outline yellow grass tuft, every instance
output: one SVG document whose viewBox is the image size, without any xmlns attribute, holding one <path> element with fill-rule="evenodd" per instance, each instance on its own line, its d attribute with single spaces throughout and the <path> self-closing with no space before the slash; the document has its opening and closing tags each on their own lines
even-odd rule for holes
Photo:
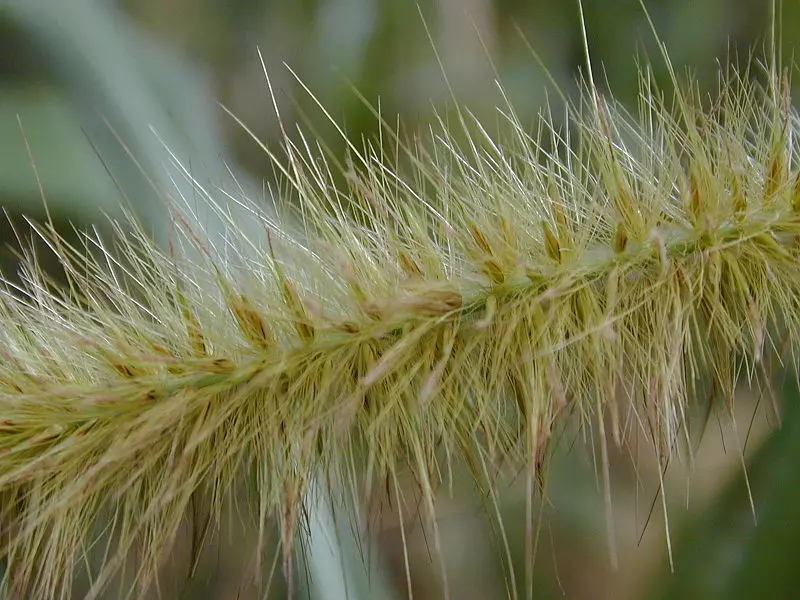
<svg viewBox="0 0 800 600">
<path fill-rule="evenodd" d="M 9 587 L 23 598 L 66 598 L 73 575 L 94 542 L 108 543 L 101 573 L 93 573 L 92 594 L 98 593 L 135 550 L 137 590 L 146 590 L 195 502 L 204 502 L 214 520 L 241 480 L 248 477 L 255 489 L 259 533 L 270 519 L 281 525 L 283 549 L 289 557 L 302 523 L 304 496 L 313 478 L 360 498 L 373 487 L 396 486 L 398 470 L 411 470 L 432 512 L 434 495 L 453 461 L 463 461 L 479 474 L 493 463 L 522 468 L 542 488 L 550 443 L 568 421 L 593 428 L 620 444 L 636 429 L 645 433 L 664 462 L 686 427 L 687 412 L 705 378 L 731 403 L 735 384 L 766 369 L 769 355 L 792 356 L 800 336 L 800 156 L 798 115 L 789 102 L 787 79 L 769 64 L 761 71 L 721 70 L 718 94 L 705 104 L 692 85 L 665 99 L 645 71 L 635 118 L 591 83 L 562 128 L 543 116 L 533 132 L 523 127 L 510 106 L 499 107 L 505 133 L 496 139 L 463 108 L 457 126 L 442 124 L 428 139 L 406 145 L 387 127 L 382 134 L 399 149 L 392 159 L 377 141 L 351 148 L 350 164 L 340 173 L 312 143 L 285 138 L 285 157 L 272 156 L 285 184 L 277 221 L 242 199 L 267 232 L 266 242 L 248 239 L 231 221 L 224 248 L 216 247 L 176 212 L 174 247 L 195 249 L 179 256 L 158 249 L 133 219 L 131 234 L 119 227 L 115 248 L 87 234 L 83 247 L 72 247 L 47 226 L 38 229 L 66 270 L 68 285 L 53 286 L 31 257 L 23 266 L 23 285 L 5 282 L 0 292 L 0 493 L 2 497 L 2 553 L 8 561 Z M 302 236 L 288 236 L 282 220 L 302 222 Z"/>
</svg>

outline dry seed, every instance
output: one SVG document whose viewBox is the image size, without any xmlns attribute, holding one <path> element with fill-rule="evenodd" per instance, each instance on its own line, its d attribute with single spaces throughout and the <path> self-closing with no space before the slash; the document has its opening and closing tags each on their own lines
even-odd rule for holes
<svg viewBox="0 0 800 600">
<path fill-rule="evenodd" d="M 551 259 L 560 264 L 561 260 L 561 250 L 558 238 L 552 232 L 549 225 L 546 221 L 542 221 L 542 226 L 545 239 L 545 248 L 548 255 Z"/>
<path fill-rule="evenodd" d="M 411 278 L 421 278 L 423 274 L 417 262 L 404 251 L 400 251 L 399 256 L 400 264 L 402 269 L 407 276 Z"/>
<path fill-rule="evenodd" d="M 239 327 L 242 332 L 251 343 L 261 348 L 266 349 L 274 345 L 275 341 L 268 327 L 250 300 L 245 295 L 240 295 L 237 299 L 233 299 L 231 303 L 231 307 Z"/>
<path fill-rule="evenodd" d="M 620 254 L 624 252 L 627 246 L 628 242 L 628 235 L 624 224 L 621 220 L 617 226 L 616 232 L 614 240 L 614 250 L 616 254 Z"/>
<path fill-rule="evenodd" d="M 492 258 L 488 258 L 483 261 L 483 271 L 494 284 L 502 284 L 506 279 L 504 271 L 498 262 Z"/>
<path fill-rule="evenodd" d="M 470 225 L 470 231 L 476 244 L 487 254 L 493 254 L 492 249 L 485 235 L 474 225 Z"/>
</svg>

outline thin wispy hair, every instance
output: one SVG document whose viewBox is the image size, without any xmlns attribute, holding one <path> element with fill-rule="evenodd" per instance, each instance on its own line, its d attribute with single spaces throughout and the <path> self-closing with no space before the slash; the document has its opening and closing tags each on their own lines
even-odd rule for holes
<svg viewBox="0 0 800 600">
<path fill-rule="evenodd" d="M 691 82 L 663 95 L 645 67 L 634 116 L 590 80 L 560 125 L 546 109 L 533 129 L 523 126 L 510 103 L 498 108 L 503 133 L 494 135 L 464 107 L 410 143 L 385 123 L 377 140 L 348 144 L 347 160 L 338 163 L 299 130 L 283 136 L 283 153 L 264 147 L 279 176 L 274 213 L 234 193 L 227 197 L 263 223 L 264 238 L 248 238 L 209 190 L 196 191 L 229 227 L 223 239 L 213 238 L 193 219 L 191 199 L 171 198 L 174 231 L 170 248 L 158 248 L 135 217 L 116 225 L 113 244 L 90 232 L 72 245 L 49 224 L 30 224 L 58 258 L 67 284 L 53 284 L 31 252 L 21 265 L 20 284 L 5 278 L 0 293 L 0 495 L 2 499 L 2 552 L 8 564 L 6 586 L 22 598 L 68 598 L 72 578 L 97 543 L 104 543 L 102 569 L 91 576 L 90 598 L 100 593 L 135 554 L 132 596 L 148 590 L 187 516 L 201 503 L 214 526 L 244 480 L 249 486 L 260 543 L 271 523 L 278 523 L 288 574 L 312 479 L 357 504 L 375 489 L 397 489 L 399 473 L 410 472 L 432 519 L 438 490 L 448 485 L 451 465 L 467 465 L 482 486 L 499 467 L 524 472 L 531 494 L 545 491 L 547 457 L 562 428 L 575 423 L 601 439 L 602 467 L 608 490 L 608 443 L 622 444 L 635 433 L 646 437 L 663 465 L 689 430 L 687 414 L 710 399 L 709 386 L 731 407 L 737 382 L 765 385 L 775 362 L 793 364 L 800 333 L 800 168 L 797 113 L 790 103 L 788 79 L 775 60 L 753 67 L 721 66 L 717 93 L 707 100 Z"/>
</svg>

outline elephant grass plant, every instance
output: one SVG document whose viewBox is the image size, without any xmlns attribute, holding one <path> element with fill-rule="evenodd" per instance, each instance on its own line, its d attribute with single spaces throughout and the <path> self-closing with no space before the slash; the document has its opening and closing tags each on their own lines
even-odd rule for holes
<svg viewBox="0 0 800 600">
<path fill-rule="evenodd" d="M 193 218 L 191 199 L 171 198 L 174 229 L 170 249 L 159 249 L 136 218 L 117 226 L 113 243 L 86 233 L 82 245 L 71 245 L 49 224 L 33 226 L 64 267 L 65 284 L 53 283 L 30 252 L 22 262 L 20 284 L 5 279 L 0 294 L 0 490 L 2 497 L 2 553 L 7 563 L 6 588 L 21 598 L 67 598 L 74 575 L 92 553 L 101 568 L 89 571 L 93 598 L 123 569 L 137 584 L 130 594 L 143 593 L 156 579 L 162 560 L 191 514 L 204 510 L 213 528 L 243 480 L 249 485 L 260 547 L 272 522 L 279 526 L 285 573 L 291 582 L 293 547 L 302 529 L 311 483 L 356 505 L 379 489 L 401 498 L 400 472 L 417 482 L 437 547 L 434 496 L 449 483 L 451 466 L 465 463 L 490 497 L 498 493 L 492 473 L 506 467 L 525 473 L 530 497 L 545 490 L 547 457 L 563 429 L 572 423 L 599 438 L 609 512 L 608 443 L 622 444 L 639 431 L 663 465 L 689 433 L 691 405 L 709 403 L 708 384 L 731 406 L 736 382 L 751 379 L 764 386 L 773 357 L 793 362 L 800 335 L 800 119 L 790 103 L 788 80 L 778 61 L 720 68 L 718 93 L 705 100 L 692 82 L 681 86 L 667 58 L 675 93 L 661 93 L 647 68 L 643 70 L 637 114 L 632 115 L 588 78 L 581 99 L 568 107 L 563 125 L 545 112 L 532 131 L 523 126 L 509 103 L 497 109 L 503 132 L 495 137 L 464 107 L 412 142 L 385 124 L 379 139 L 353 145 L 342 163 L 302 133 L 284 134 L 282 155 L 265 148 L 282 182 L 272 214 L 244 197 L 229 197 L 263 225 L 264 239 L 249 238 L 207 189 L 196 189 L 229 226 L 224 239 L 211 238 Z M 531 509 L 524 527 L 533 536 Z"/>
</svg>

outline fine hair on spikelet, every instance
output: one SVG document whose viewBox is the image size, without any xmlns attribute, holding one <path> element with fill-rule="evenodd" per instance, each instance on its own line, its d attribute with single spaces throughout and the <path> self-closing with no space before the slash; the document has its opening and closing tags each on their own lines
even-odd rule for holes
<svg viewBox="0 0 800 600">
<path fill-rule="evenodd" d="M 261 545 L 271 524 L 278 525 L 286 575 L 305 517 L 304 505 L 312 480 L 356 506 L 373 488 L 396 490 L 400 472 L 411 473 L 434 528 L 434 497 L 454 463 L 466 464 L 482 486 L 501 465 L 524 472 L 530 495 L 543 491 L 551 443 L 569 422 L 594 431 L 600 443 L 608 507 L 608 444 L 622 444 L 635 430 L 649 439 L 662 465 L 680 440 L 691 406 L 710 401 L 700 390 L 706 380 L 730 406 L 737 381 L 763 382 L 771 356 L 791 357 L 800 338 L 800 164 L 797 113 L 790 105 L 788 79 L 774 55 L 759 67 L 721 67 L 717 95 L 705 104 L 696 86 L 680 84 L 665 54 L 675 92 L 660 93 L 649 69 L 643 68 L 637 115 L 595 86 L 590 69 L 581 99 L 568 107 L 563 126 L 544 113 L 532 130 L 523 126 L 510 104 L 499 107 L 504 133 L 493 135 L 465 108 L 413 143 L 385 124 L 379 140 L 350 145 L 344 166 L 324 154 L 316 140 L 284 134 L 282 156 L 265 147 L 281 179 L 274 215 L 244 198 L 231 198 L 265 229 L 264 239 L 249 238 L 205 189 L 196 190 L 229 226 L 221 242 L 193 221 L 190 202 L 173 201 L 174 232 L 170 249 L 158 248 L 135 218 L 116 226 L 113 244 L 88 233 L 72 245 L 50 225 L 31 225 L 60 260 L 67 283 L 54 285 L 31 254 L 21 265 L 21 284 L 5 279 L 0 292 L 0 474 L 2 545 L 9 592 L 24 598 L 64 598 L 90 551 L 102 555 L 100 568 L 91 573 L 89 597 L 95 597 L 126 567 L 134 596 L 154 584 L 163 557 L 189 516 L 203 510 L 212 529 L 245 480 Z"/>
</svg>

